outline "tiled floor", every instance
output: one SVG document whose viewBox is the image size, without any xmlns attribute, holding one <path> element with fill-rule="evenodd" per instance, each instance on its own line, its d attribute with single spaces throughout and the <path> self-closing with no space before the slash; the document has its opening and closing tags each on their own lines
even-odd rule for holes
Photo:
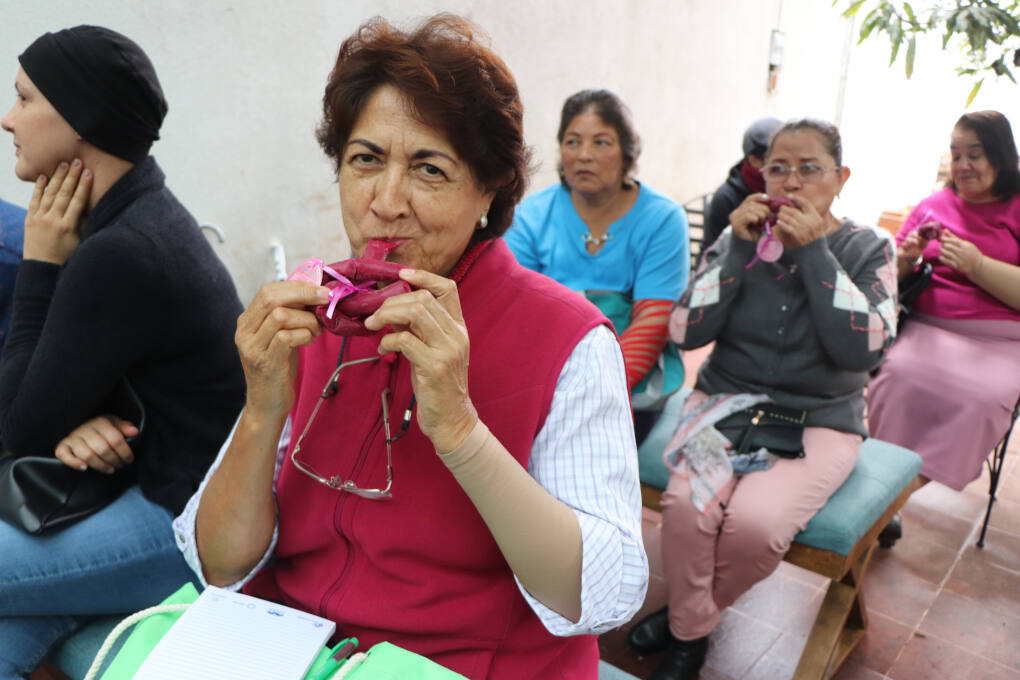
<svg viewBox="0 0 1020 680">
<path fill-rule="evenodd" d="M 904 537 L 890 550 L 877 549 L 865 577 L 863 591 L 870 623 L 865 637 L 837 675 L 837 680 L 1020 680 L 1020 449 L 1020 430 L 1011 441 L 984 549 L 975 547 L 988 498 L 988 473 L 959 493 L 933 482 L 914 494 L 903 509 Z M 750 590 L 725 612 L 713 636 L 702 680 L 780 680 L 792 677 L 827 584 L 824 578 L 783 562 L 774 574 Z M 645 509 L 644 532 L 652 571 L 648 597 L 636 620 L 665 604 L 665 585 L 659 548 L 660 530 L 658 513 Z M 640 657 L 626 646 L 626 627 L 600 637 L 600 646 L 604 660 L 641 678 L 648 676 L 659 662 L 659 656 Z"/>
</svg>

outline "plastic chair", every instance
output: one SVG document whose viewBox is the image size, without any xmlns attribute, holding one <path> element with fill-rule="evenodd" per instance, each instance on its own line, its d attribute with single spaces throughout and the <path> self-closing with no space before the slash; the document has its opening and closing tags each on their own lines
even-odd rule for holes
<svg viewBox="0 0 1020 680">
<path fill-rule="evenodd" d="M 1011 433 L 1020 415 L 1020 397 L 1013 409 L 1011 424 L 1009 428 L 987 462 L 990 474 L 989 489 L 989 499 L 977 547 L 983 548 L 987 530 L 993 505 L 996 499 L 996 493 Z"/>
</svg>

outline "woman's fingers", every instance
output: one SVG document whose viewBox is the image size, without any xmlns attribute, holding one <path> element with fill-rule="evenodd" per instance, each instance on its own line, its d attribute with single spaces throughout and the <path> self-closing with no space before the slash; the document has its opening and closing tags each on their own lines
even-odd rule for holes
<svg viewBox="0 0 1020 680">
<path fill-rule="evenodd" d="M 56 197 L 68 174 L 69 166 L 67 162 L 60 162 L 50 179 L 43 193 L 40 208 L 44 212 L 49 212 L 55 201 Z"/>
<path fill-rule="evenodd" d="M 62 217 L 73 226 L 77 225 L 78 221 L 84 212 L 87 204 L 87 191 L 85 191 L 91 177 L 91 172 L 84 169 L 80 160 L 75 159 L 66 174 L 56 194 L 52 208 L 57 215 Z"/>
<path fill-rule="evenodd" d="M 32 215 L 38 212 L 40 209 L 42 198 L 48 183 L 48 177 L 44 175 L 40 175 L 35 182 L 32 195 L 27 210 L 28 214 Z"/>
<path fill-rule="evenodd" d="M 55 456 L 67 466 L 80 471 L 84 471 L 88 468 L 88 464 L 83 459 L 78 458 L 69 440 L 65 439 L 60 442 L 55 450 Z"/>
<path fill-rule="evenodd" d="M 426 344 L 432 347 L 439 347 L 444 344 L 467 345 L 467 334 L 461 312 L 455 284 L 450 280 L 451 288 L 437 286 L 433 288 L 440 291 L 439 297 L 430 290 L 422 289 L 388 299 L 376 312 L 365 320 L 366 329 L 379 330 L 389 325 L 400 330 L 409 329 Z"/>
<path fill-rule="evenodd" d="M 267 349 L 275 332 L 287 328 L 306 328 L 314 334 L 318 333 L 318 324 L 313 313 L 305 308 L 326 303 L 328 299 L 328 288 L 298 281 L 273 282 L 262 287 L 246 310 L 241 314 L 238 320 L 237 338 L 260 336 L 259 349 Z"/>
<path fill-rule="evenodd" d="M 93 179 L 91 171 L 85 169 L 78 158 L 70 164 L 62 162 L 49 180 L 42 175 L 37 182 L 25 223 L 23 254 L 24 259 L 36 259 L 63 265 L 80 242 L 79 227 L 86 212 Z"/>
<path fill-rule="evenodd" d="M 74 430 L 58 444 L 55 450 L 56 457 L 69 466 L 82 471 L 89 467 L 105 473 L 110 473 L 134 461 L 133 453 L 125 438 L 125 432 L 133 432 L 137 435 L 137 429 L 133 424 L 113 416 L 99 416 L 88 421 Z"/>
<path fill-rule="evenodd" d="M 289 410 L 293 400 L 293 383 L 296 366 L 296 348 L 310 344 L 322 332 L 315 315 L 307 308 L 327 302 L 329 292 L 327 288 L 300 281 L 273 282 L 262 287 L 246 310 L 239 316 L 235 337 L 248 389 L 248 407 L 275 416 Z"/>
<path fill-rule="evenodd" d="M 417 288 L 426 290 L 431 293 L 440 304 L 456 322 L 463 322 L 462 312 L 459 301 L 459 296 L 456 283 L 452 280 L 424 270 L 414 269 L 403 269 L 399 274 L 401 278 Z"/>
<path fill-rule="evenodd" d="M 750 194 L 730 215 L 730 223 L 736 236 L 746 240 L 757 240 L 760 234 L 752 231 L 752 228 L 763 223 L 769 215 L 768 200 L 768 194 Z"/>
</svg>

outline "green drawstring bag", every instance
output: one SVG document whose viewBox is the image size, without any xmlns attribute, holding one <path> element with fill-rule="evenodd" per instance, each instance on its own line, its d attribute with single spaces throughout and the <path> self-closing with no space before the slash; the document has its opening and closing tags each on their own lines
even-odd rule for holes
<svg viewBox="0 0 1020 680">
<path fill-rule="evenodd" d="M 330 673 L 329 667 L 337 665 L 330 660 L 331 650 L 327 648 L 322 649 L 307 673 L 306 678 L 341 677 L 345 680 L 468 680 L 464 676 L 447 669 L 424 657 L 384 641 L 372 647 L 366 653 L 356 654 Z M 152 614 L 137 623 L 117 655 L 101 676 L 101 680 L 130 680 L 137 672 L 151 651 L 199 594 L 193 584 L 189 583 L 161 603 L 160 607 L 167 605 L 180 605 L 178 610 Z"/>
<path fill-rule="evenodd" d="M 137 623 L 117 655 L 111 662 L 102 676 L 102 680 L 131 680 L 149 653 L 183 613 L 184 609 L 177 611 L 155 614 Z M 192 583 L 188 583 L 162 602 L 161 605 L 191 605 L 198 597 L 199 593 Z"/>
</svg>

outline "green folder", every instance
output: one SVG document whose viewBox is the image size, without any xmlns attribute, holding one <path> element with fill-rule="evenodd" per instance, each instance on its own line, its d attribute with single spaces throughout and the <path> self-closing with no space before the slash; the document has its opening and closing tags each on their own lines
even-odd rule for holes
<svg viewBox="0 0 1020 680">
<path fill-rule="evenodd" d="M 344 680 L 456 680 L 468 680 L 463 676 L 449 670 L 422 656 L 388 643 L 382 642 L 370 648 L 365 659 L 349 670 Z M 183 613 L 179 611 L 153 615 L 136 624 L 120 651 L 101 676 L 101 680 L 129 680 L 134 677 L 149 653 Z M 198 592 L 190 582 L 165 600 L 162 604 L 190 604 L 198 598 Z M 329 663 L 330 649 L 323 648 L 313 663 L 307 675 L 311 676 Z"/>
</svg>

